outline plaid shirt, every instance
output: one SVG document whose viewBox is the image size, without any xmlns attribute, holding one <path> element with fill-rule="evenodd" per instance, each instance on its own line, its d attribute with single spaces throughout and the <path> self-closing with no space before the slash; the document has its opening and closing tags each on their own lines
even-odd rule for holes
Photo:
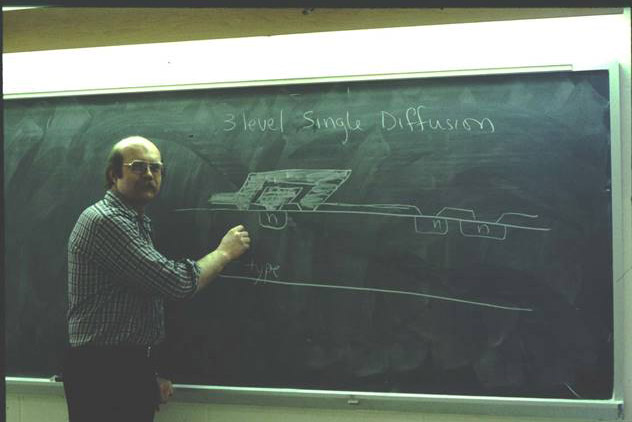
<svg viewBox="0 0 632 422">
<path fill-rule="evenodd" d="M 117 194 L 108 190 L 104 199 L 89 207 L 81 214 L 69 238 L 68 251 L 68 295 L 69 299 L 68 320 L 69 340 L 72 347 L 90 344 L 106 346 L 126 344 L 148 346 L 156 345 L 164 339 L 164 299 L 188 299 L 196 292 L 200 269 L 194 261 L 188 259 L 177 261 L 167 259 L 154 248 L 151 236 L 150 219 L 125 204 Z"/>
</svg>

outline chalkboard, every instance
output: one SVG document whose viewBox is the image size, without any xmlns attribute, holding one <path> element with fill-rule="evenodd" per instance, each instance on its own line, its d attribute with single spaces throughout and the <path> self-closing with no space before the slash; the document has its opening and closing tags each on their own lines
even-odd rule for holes
<svg viewBox="0 0 632 422">
<path fill-rule="evenodd" d="M 613 391 L 613 299 L 609 81 L 607 71 L 594 71 L 378 80 L 23 99 L 5 101 L 4 151 L 7 375 L 46 378 L 58 372 L 66 341 L 66 246 L 69 233 L 81 211 L 103 197 L 104 161 L 114 142 L 134 133 L 151 138 L 160 148 L 168 171 L 159 198 L 148 207 L 159 249 L 170 258 L 198 258 L 213 248 L 227 229 L 242 222 L 251 234 L 254 246 L 207 289 L 189 302 L 168 304 L 168 340 L 161 348 L 168 375 L 181 384 L 383 392 L 586 399 L 610 399 Z"/>
</svg>

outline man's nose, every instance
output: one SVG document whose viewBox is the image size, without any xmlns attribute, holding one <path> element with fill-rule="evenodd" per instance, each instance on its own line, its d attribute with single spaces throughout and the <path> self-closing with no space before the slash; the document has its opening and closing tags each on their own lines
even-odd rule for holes
<svg viewBox="0 0 632 422">
<path fill-rule="evenodd" d="M 150 176 L 148 177 L 153 178 L 154 175 L 153 174 L 151 171 L 150 166 L 146 166 L 145 169 L 144 173 L 142 173 L 142 176 L 145 177 Z"/>
</svg>

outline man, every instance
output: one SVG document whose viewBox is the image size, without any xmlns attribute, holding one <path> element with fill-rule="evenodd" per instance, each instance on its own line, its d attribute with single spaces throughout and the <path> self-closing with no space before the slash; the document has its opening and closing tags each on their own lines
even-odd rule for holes
<svg viewBox="0 0 632 422">
<path fill-rule="evenodd" d="M 150 221 L 144 212 L 145 207 L 159 192 L 164 172 L 159 149 L 151 142 L 139 135 L 120 140 L 110 152 L 106 173 L 106 193 L 103 199 L 85 210 L 80 216 L 69 238 L 68 251 L 68 324 L 70 347 L 65 360 L 63 373 L 65 393 L 71 422 L 92 421 L 152 421 L 159 402 L 164 403 L 173 392 L 171 381 L 158 378 L 152 363 L 151 348 L 164 340 L 164 301 L 188 299 L 205 287 L 220 273 L 226 264 L 242 255 L 250 247 L 249 233 L 240 225 L 229 230 L 216 249 L 199 260 L 170 260 L 157 252 L 152 243 Z"/>
</svg>

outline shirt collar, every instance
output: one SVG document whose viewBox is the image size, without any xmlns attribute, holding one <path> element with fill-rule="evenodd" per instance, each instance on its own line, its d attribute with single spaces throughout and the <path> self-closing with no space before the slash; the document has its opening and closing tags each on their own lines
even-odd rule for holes
<svg viewBox="0 0 632 422">
<path fill-rule="evenodd" d="M 125 214 L 134 219 L 141 217 L 144 222 L 149 223 L 152 221 L 146 214 L 140 214 L 137 210 L 130 206 L 125 202 L 120 194 L 111 190 L 107 190 L 104 199 L 107 204 L 122 210 Z"/>
</svg>

